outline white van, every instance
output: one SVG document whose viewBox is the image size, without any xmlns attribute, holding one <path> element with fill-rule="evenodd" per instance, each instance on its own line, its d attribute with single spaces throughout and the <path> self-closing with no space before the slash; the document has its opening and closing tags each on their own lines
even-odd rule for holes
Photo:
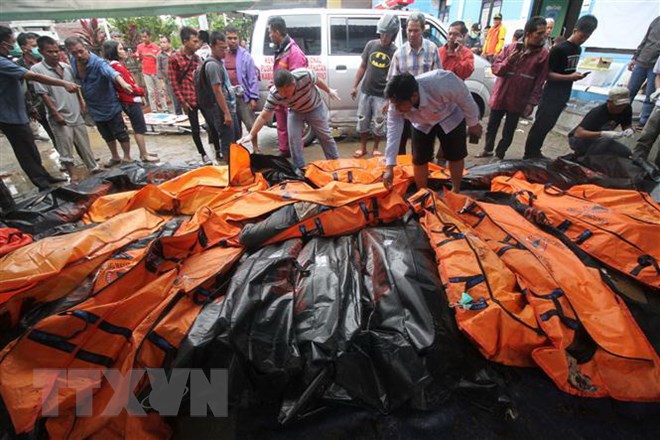
<svg viewBox="0 0 660 440">
<path fill-rule="evenodd" d="M 329 101 L 330 119 L 330 127 L 355 127 L 357 119 L 357 100 L 353 101 L 350 95 L 355 74 L 361 63 L 361 54 L 368 41 L 377 38 L 376 25 L 383 12 L 382 10 L 359 9 L 304 9 L 284 10 L 241 11 L 246 15 L 254 17 L 254 25 L 250 43 L 250 51 L 260 72 L 262 103 L 272 82 L 273 52 L 268 35 L 268 20 L 274 16 L 281 16 L 285 20 L 288 32 L 307 56 L 310 69 L 314 70 L 330 87 L 338 90 L 341 101 Z M 495 80 L 490 71 L 490 64 L 483 58 L 475 56 L 475 72 L 465 82 L 480 110 L 482 116 L 487 114 L 490 95 Z M 437 19 L 427 15 L 425 37 L 432 41 L 439 47 L 445 44 L 447 32 Z M 411 11 L 389 11 L 400 16 L 402 32 L 398 34 L 395 42 L 398 48 L 406 41 L 406 18 Z M 311 133 L 305 132 L 306 145 L 313 139 Z"/>
</svg>

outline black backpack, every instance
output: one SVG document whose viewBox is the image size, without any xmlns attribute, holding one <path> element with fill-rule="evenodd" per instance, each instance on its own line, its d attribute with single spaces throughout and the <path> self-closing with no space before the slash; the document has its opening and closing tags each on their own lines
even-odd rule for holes
<svg viewBox="0 0 660 440">
<path fill-rule="evenodd" d="M 206 109 L 210 109 L 218 105 L 211 85 L 205 73 L 205 68 L 208 63 L 213 62 L 218 63 L 223 69 L 223 76 L 222 88 L 225 98 L 229 103 L 231 90 L 227 90 L 226 84 L 227 79 L 224 75 L 226 75 L 224 67 L 220 61 L 212 57 L 208 57 L 199 67 L 194 74 L 195 87 L 197 96 L 197 100 L 199 108 Z"/>
</svg>

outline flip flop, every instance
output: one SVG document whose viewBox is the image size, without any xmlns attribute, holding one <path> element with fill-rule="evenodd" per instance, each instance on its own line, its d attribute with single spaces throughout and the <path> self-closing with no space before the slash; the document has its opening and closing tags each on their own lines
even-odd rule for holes
<svg viewBox="0 0 660 440">
<path fill-rule="evenodd" d="M 118 159 L 111 159 L 103 165 L 106 168 L 110 168 L 121 163 L 122 163 L 122 161 Z"/>
<path fill-rule="evenodd" d="M 147 153 L 147 156 L 156 157 L 156 158 L 159 157 L 157 153 Z"/>
<path fill-rule="evenodd" d="M 495 154 L 492 152 L 486 151 L 482 151 L 482 152 L 474 156 L 477 158 L 482 158 L 491 157 Z"/>
<path fill-rule="evenodd" d="M 361 158 L 367 155 L 368 153 L 365 151 L 360 150 L 356 150 L 353 155 L 354 158 Z"/>
<path fill-rule="evenodd" d="M 161 160 L 157 157 L 148 157 L 152 155 L 148 155 L 139 159 L 143 162 L 150 163 L 155 163 L 160 161 Z"/>
<path fill-rule="evenodd" d="M 375 157 L 383 156 L 383 153 L 378 150 L 374 150 L 372 154 Z"/>
</svg>

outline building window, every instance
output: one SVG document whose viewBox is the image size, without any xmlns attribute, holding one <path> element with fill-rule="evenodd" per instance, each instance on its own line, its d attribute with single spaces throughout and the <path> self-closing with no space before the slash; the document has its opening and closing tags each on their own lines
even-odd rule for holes
<svg viewBox="0 0 660 440">
<path fill-rule="evenodd" d="M 350 55 L 361 54 L 369 41 L 378 38 L 377 29 L 378 18 L 356 18 L 332 17 L 330 20 L 331 40 L 330 55 Z"/>
<path fill-rule="evenodd" d="M 307 56 L 321 55 L 321 15 L 282 15 L 287 27 L 288 34 L 298 45 Z M 274 51 L 270 44 L 268 32 L 266 31 L 264 41 L 264 55 L 269 56 L 273 55 Z"/>
<path fill-rule="evenodd" d="M 480 19 L 479 21 L 482 27 L 482 29 L 486 26 L 492 24 L 492 17 L 497 13 L 501 12 L 502 0 L 482 0 L 482 6 Z"/>
<path fill-rule="evenodd" d="M 443 23 L 448 23 L 449 21 L 449 15 L 451 3 L 451 0 L 441 0 L 439 4 L 438 19 Z"/>
</svg>

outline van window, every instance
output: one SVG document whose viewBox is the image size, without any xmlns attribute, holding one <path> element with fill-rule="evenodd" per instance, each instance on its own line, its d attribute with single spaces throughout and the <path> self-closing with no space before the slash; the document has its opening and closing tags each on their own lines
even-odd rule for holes
<svg viewBox="0 0 660 440">
<path fill-rule="evenodd" d="M 447 41 L 445 35 L 433 24 L 427 21 L 425 26 L 424 37 L 429 40 L 436 44 L 439 48 L 444 45 Z M 402 39 L 402 44 L 407 43 L 407 35 L 406 31 L 407 21 L 405 17 L 401 18 L 402 33 L 401 31 Z"/>
<path fill-rule="evenodd" d="M 369 41 L 378 38 L 377 29 L 378 17 L 370 18 L 357 18 L 331 17 L 330 22 L 331 41 L 330 48 L 330 55 L 350 55 L 361 54 Z"/>
<path fill-rule="evenodd" d="M 294 39 L 305 55 L 310 56 L 321 55 L 321 16 L 316 13 L 311 15 L 281 15 L 285 21 L 289 36 Z M 269 56 L 274 55 L 274 49 L 270 47 L 271 42 L 268 33 L 267 28 L 264 37 L 263 51 L 264 55 Z"/>
</svg>

